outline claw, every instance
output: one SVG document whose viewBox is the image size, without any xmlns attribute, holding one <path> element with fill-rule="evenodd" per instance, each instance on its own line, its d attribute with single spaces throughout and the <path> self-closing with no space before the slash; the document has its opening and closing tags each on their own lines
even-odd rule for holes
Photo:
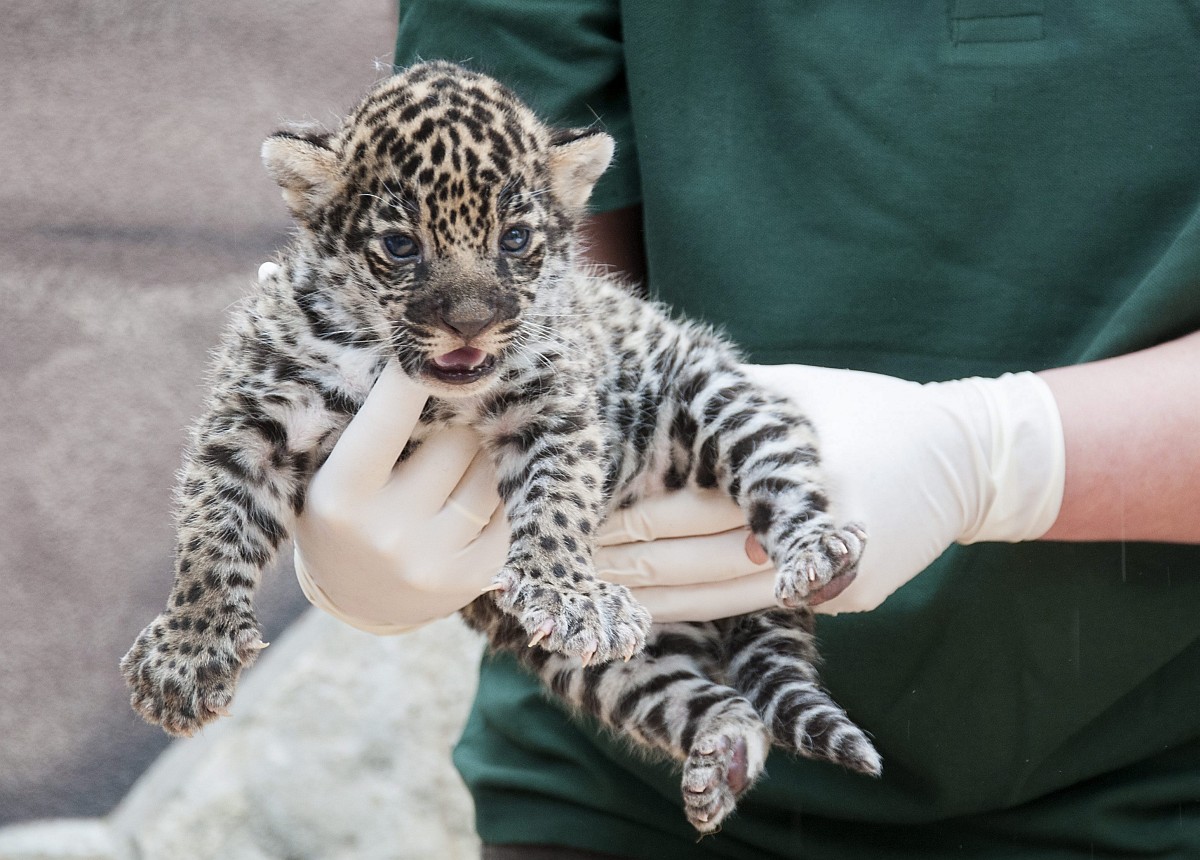
<svg viewBox="0 0 1200 860">
<path fill-rule="evenodd" d="M 507 586 L 502 583 L 494 583 L 482 589 L 481 590 L 481 594 L 486 593 L 506 590 Z"/>
<path fill-rule="evenodd" d="M 596 653 L 597 647 L 594 643 L 582 654 L 582 667 L 587 667 Z"/>
<path fill-rule="evenodd" d="M 270 643 L 264 641 L 259 639 L 254 642 L 250 643 L 249 647 L 256 650 L 262 650 L 268 647 Z"/>
<path fill-rule="evenodd" d="M 224 717 L 231 717 L 232 715 L 230 711 L 227 707 L 215 708 L 211 708 L 207 709 L 212 713 L 219 716 Z"/>
<path fill-rule="evenodd" d="M 849 550 L 845 543 L 838 539 L 832 539 L 828 541 L 828 546 L 831 552 L 832 553 L 837 556 L 843 556 L 848 554 Z"/>
<path fill-rule="evenodd" d="M 810 582 L 816 582 L 818 577 L 816 567 L 814 564 L 810 563 L 807 566 L 807 577 Z"/>
<path fill-rule="evenodd" d="M 554 621 L 546 621 L 540 626 L 531 639 L 527 647 L 533 647 L 541 641 L 554 630 Z"/>
</svg>

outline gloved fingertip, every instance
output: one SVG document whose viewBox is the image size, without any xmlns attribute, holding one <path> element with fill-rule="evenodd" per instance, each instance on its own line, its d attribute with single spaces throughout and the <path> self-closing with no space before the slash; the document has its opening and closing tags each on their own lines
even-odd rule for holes
<svg viewBox="0 0 1200 860">
<path fill-rule="evenodd" d="M 257 277 L 259 283 L 263 283 L 276 275 L 281 271 L 281 267 L 276 263 L 272 261 L 268 261 L 261 264 L 258 270 Z"/>
</svg>

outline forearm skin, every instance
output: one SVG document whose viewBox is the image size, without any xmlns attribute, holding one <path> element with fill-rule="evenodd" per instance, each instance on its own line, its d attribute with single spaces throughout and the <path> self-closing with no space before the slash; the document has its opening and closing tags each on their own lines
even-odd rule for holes
<svg viewBox="0 0 1200 860">
<path fill-rule="evenodd" d="M 1040 374 L 1053 392 L 1062 417 L 1066 449 L 1066 478 L 1061 513 L 1043 539 L 1069 541 L 1148 541 L 1200 543 L 1200 331 L 1155 347 L 1102 361 L 1044 371 Z"/>
</svg>

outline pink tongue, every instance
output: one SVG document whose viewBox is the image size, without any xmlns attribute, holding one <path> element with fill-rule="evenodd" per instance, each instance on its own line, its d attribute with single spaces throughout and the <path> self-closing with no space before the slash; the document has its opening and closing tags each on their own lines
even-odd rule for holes
<svg viewBox="0 0 1200 860">
<path fill-rule="evenodd" d="M 474 368 L 483 363 L 487 354 L 477 348 L 463 347 L 449 353 L 434 357 L 433 361 L 438 367 L 450 369 Z"/>
</svg>

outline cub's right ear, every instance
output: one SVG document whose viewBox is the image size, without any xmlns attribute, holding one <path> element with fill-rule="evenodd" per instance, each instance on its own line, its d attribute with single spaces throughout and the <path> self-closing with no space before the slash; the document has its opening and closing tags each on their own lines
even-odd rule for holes
<svg viewBox="0 0 1200 860">
<path fill-rule="evenodd" d="M 268 173 L 281 188 L 285 202 L 295 217 L 307 220 L 330 201 L 337 187 L 339 175 L 336 155 L 329 145 L 331 137 L 330 133 L 313 133 L 297 130 L 282 130 L 267 138 L 261 148 L 261 156 Z"/>
</svg>

